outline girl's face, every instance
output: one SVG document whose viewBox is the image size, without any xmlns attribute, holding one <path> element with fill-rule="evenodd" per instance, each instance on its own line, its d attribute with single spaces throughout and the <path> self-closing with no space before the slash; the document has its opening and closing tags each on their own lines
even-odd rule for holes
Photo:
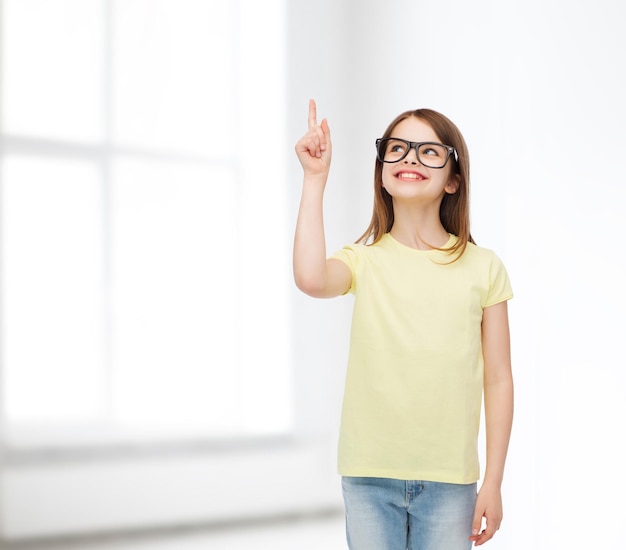
<svg viewBox="0 0 626 550">
<path fill-rule="evenodd" d="M 444 168 L 429 168 L 420 163 L 417 157 L 417 153 L 413 147 L 404 159 L 395 163 L 383 163 L 382 172 L 382 178 L 383 186 L 394 200 L 418 200 L 422 202 L 440 202 L 445 193 L 454 194 L 458 188 L 458 178 L 452 171 L 453 162 L 451 158 Z M 421 119 L 412 116 L 400 122 L 393 130 L 390 137 L 399 138 L 414 142 L 432 142 L 441 143 L 439 138 L 431 127 Z"/>
</svg>

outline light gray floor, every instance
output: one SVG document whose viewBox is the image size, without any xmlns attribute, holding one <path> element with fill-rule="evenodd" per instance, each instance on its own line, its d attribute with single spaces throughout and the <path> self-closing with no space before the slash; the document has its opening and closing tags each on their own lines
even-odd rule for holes
<svg viewBox="0 0 626 550">
<path fill-rule="evenodd" d="M 91 540 L 66 540 L 44 543 L 15 543 L 0 545 L 3 550 L 168 550 L 294 550 L 346 550 L 344 522 L 343 515 L 338 512 L 321 516 L 277 521 L 263 523 L 206 529 L 197 528 L 168 531 L 153 534 L 147 533 L 123 537 L 108 536 Z"/>
</svg>

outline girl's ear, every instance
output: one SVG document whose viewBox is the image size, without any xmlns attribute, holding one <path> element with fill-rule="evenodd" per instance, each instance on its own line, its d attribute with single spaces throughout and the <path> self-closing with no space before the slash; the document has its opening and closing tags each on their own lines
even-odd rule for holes
<svg viewBox="0 0 626 550">
<path fill-rule="evenodd" d="M 460 184 L 460 175 L 458 174 L 454 174 L 450 179 L 446 185 L 445 188 L 446 193 L 450 194 L 454 194 L 458 191 Z"/>
</svg>

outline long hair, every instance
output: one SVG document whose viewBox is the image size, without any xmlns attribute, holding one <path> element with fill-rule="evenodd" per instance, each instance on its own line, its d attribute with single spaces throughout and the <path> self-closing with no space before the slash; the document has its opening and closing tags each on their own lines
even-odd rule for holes
<svg viewBox="0 0 626 550">
<path fill-rule="evenodd" d="M 464 138 L 455 124 L 442 114 L 430 109 L 419 109 L 404 112 L 391 122 L 382 137 L 386 138 L 390 137 L 396 126 L 405 119 L 415 117 L 427 123 L 434 131 L 442 143 L 454 147 L 458 156 L 458 160 L 452 156 L 449 161 L 452 165 L 454 172 L 458 175 L 459 183 L 457 191 L 453 194 L 445 193 L 440 206 L 440 218 L 443 226 L 448 232 L 457 236 L 458 240 L 452 247 L 442 249 L 455 255 L 455 260 L 459 258 L 465 250 L 468 242 L 474 243 L 470 230 L 469 199 L 470 176 L 469 171 L 469 154 Z M 376 157 L 374 175 L 374 202 L 372 218 L 368 227 L 356 242 L 366 244 L 374 244 L 380 240 L 384 234 L 390 231 L 394 222 L 394 214 L 392 198 L 383 186 L 382 177 L 383 163 Z"/>
</svg>

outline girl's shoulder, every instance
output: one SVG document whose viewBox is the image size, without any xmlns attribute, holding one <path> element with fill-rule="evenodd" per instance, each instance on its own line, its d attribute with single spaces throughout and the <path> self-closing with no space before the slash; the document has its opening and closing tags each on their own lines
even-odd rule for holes
<svg viewBox="0 0 626 550">
<path fill-rule="evenodd" d="M 504 263 L 495 251 L 489 248 L 480 246 L 469 242 L 463 255 L 463 262 L 471 271 L 483 273 L 491 279 L 501 278 L 508 279 L 507 271 Z"/>
<path fill-rule="evenodd" d="M 468 242 L 464 253 L 473 258 L 491 261 L 494 259 L 499 260 L 497 253 L 493 249 L 478 245 L 472 242 Z"/>
<path fill-rule="evenodd" d="M 467 242 L 466 252 L 476 255 L 488 256 L 495 253 L 492 249 L 482 246 L 480 246 L 472 242 Z"/>
</svg>

